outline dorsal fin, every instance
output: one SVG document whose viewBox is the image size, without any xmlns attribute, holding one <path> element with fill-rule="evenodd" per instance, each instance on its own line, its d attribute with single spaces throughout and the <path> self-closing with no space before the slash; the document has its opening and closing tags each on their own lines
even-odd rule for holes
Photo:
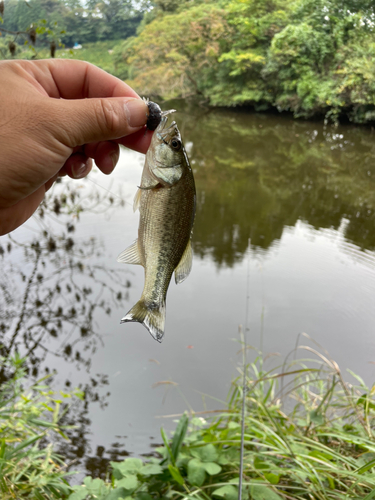
<svg viewBox="0 0 375 500">
<path fill-rule="evenodd" d="M 189 241 L 179 263 L 175 270 L 175 280 L 176 284 L 183 282 L 187 278 L 190 273 L 192 266 L 193 253 L 191 243 L 191 239 Z"/>
</svg>

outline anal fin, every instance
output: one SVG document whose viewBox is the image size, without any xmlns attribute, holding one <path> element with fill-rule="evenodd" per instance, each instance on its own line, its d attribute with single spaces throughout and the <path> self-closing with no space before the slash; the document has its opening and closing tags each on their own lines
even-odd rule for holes
<svg viewBox="0 0 375 500">
<path fill-rule="evenodd" d="M 178 265 L 175 269 L 175 280 L 176 284 L 183 282 L 187 278 L 191 271 L 192 266 L 193 254 L 191 243 L 190 239 Z"/>
<path fill-rule="evenodd" d="M 138 246 L 138 240 L 139 239 L 135 240 L 133 244 L 128 247 L 122 252 L 121 252 L 117 258 L 117 262 L 131 264 L 142 265 L 141 258 Z"/>
</svg>

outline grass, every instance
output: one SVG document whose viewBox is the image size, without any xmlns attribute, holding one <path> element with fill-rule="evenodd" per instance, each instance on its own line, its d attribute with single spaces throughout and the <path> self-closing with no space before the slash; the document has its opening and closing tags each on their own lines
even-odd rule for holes
<svg viewBox="0 0 375 500">
<path fill-rule="evenodd" d="M 245 368 L 245 420 L 242 498 L 257 500 L 292 500 L 375 499 L 375 479 L 373 472 L 375 461 L 374 418 L 375 414 L 374 389 L 369 390 L 357 376 L 358 386 L 345 383 L 338 365 L 325 353 L 321 353 L 307 346 L 301 346 L 312 358 L 295 360 L 266 371 L 264 359 L 260 356 Z M 112 480 L 108 481 L 86 478 L 86 484 L 77 487 L 69 500 L 92 498 L 108 500 L 119 498 L 149 500 L 154 498 L 171 499 L 217 499 L 238 500 L 239 494 L 242 401 L 244 393 L 243 372 L 233 383 L 227 409 L 208 421 L 193 415 L 183 415 L 178 423 L 173 438 L 170 442 L 162 430 L 163 446 L 159 448 L 160 458 L 150 458 L 147 464 L 138 459 L 130 458 L 121 463 L 112 463 Z"/>
<path fill-rule="evenodd" d="M 82 49 L 75 49 L 64 47 L 56 47 L 55 57 L 65 59 L 74 59 L 87 61 L 122 79 L 127 72 L 127 66 L 120 56 L 121 52 L 121 45 L 125 40 L 107 40 L 83 44 Z M 17 45 L 15 56 L 16 59 L 46 59 L 50 58 L 50 52 L 49 48 L 37 47 L 35 48 L 29 45 Z M 10 37 L 4 37 L 4 39 L 0 39 L 0 59 L 11 58 L 8 47 L 8 44 L 11 39 Z"/>
<path fill-rule="evenodd" d="M 51 442 L 54 434 L 58 433 L 64 437 L 63 428 L 58 424 L 61 414 L 61 406 L 64 400 L 69 399 L 72 395 L 65 393 L 54 394 L 46 383 L 47 376 L 32 384 L 27 384 L 24 366 L 24 360 L 17 356 L 10 360 L 0 357 L 0 363 L 2 370 L 3 382 L 0 387 L 0 495 L 2 500 L 19 499 L 32 499 L 41 500 L 55 498 L 66 498 L 70 493 L 71 489 L 67 481 L 67 474 L 62 459 L 55 454 Z"/>
<path fill-rule="evenodd" d="M 92 63 L 112 74 L 116 74 L 115 57 L 114 49 L 122 43 L 122 40 L 107 40 L 84 44 L 81 49 L 73 49 L 65 47 L 57 47 L 55 54 L 56 58 L 85 60 Z M 15 58 L 20 59 L 31 59 L 35 57 L 38 59 L 43 59 L 50 58 L 50 52 L 49 48 L 34 48 L 28 45 L 18 45 L 16 51 Z M 4 40 L 0 39 L 0 58 L 11 58 L 8 48 L 8 44 L 11 39 L 10 37 L 4 37 Z"/>
<path fill-rule="evenodd" d="M 51 459 L 45 450 L 36 450 L 34 441 L 27 442 L 27 435 L 20 435 L 17 443 L 3 438 L 9 456 L 23 453 L 31 447 L 34 462 L 40 464 L 39 452 L 50 466 L 45 472 L 45 481 L 49 486 L 48 494 L 43 490 L 21 489 L 17 482 L 25 484 L 25 478 L 12 476 L 12 491 L 17 491 L 17 496 L 4 496 L 4 489 L 2 498 L 14 498 L 88 500 L 121 500 L 184 499 L 199 500 L 218 499 L 237 500 L 239 496 L 242 400 L 245 395 L 244 455 L 243 464 L 242 499 L 263 500 L 312 500 L 375 499 L 375 452 L 374 423 L 375 413 L 374 388 L 370 389 L 356 376 L 356 386 L 345 382 L 338 366 L 327 354 L 307 346 L 300 346 L 309 358 L 286 360 L 281 366 L 267 369 L 268 361 L 259 356 L 243 370 L 239 368 L 239 376 L 233 382 L 226 410 L 207 420 L 195 415 L 182 415 L 170 440 L 162 429 L 163 446 L 157 449 L 158 457 L 151 457 L 145 462 L 137 458 L 128 458 L 122 462 L 112 462 L 107 480 L 87 477 L 81 485 L 69 486 L 57 458 Z M 35 475 L 25 475 L 31 482 L 37 476 L 41 466 L 37 465 Z M 10 484 L 7 473 L 1 468 L 6 485 Z M 33 431 L 31 439 L 36 439 L 38 434 Z M 28 420 L 28 426 L 36 424 Z M 3 457 L 0 451 L 0 465 Z"/>
<path fill-rule="evenodd" d="M 115 74 L 115 63 L 113 53 L 114 48 L 122 42 L 121 40 L 107 40 L 105 41 L 101 41 L 84 44 L 81 49 L 58 48 L 55 55 L 56 58 L 73 59 L 84 60 L 93 63 L 111 74 Z M 38 52 L 38 58 L 46 58 L 50 57 L 49 50 L 43 49 Z"/>
</svg>

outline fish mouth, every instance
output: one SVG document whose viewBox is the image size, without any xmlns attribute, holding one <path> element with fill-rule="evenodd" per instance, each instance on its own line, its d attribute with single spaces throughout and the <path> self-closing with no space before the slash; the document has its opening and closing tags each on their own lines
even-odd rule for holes
<svg viewBox="0 0 375 500">
<path fill-rule="evenodd" d="M 171 132 L 174 127 L 178 133 L 178 130 L 177 125 L 175 121 L 172 122 L 168 128 L 165 128 L 168 121 L 169 115 L 177 111 L 173 109 L 170 110 L 164 111 L 163 110 L 161 121 L 159 125 L 156 130 L 158 133 L 163 132 L 163 136 L 168 134 L 168 132 Z"/>
<path fill-rule="evenodd" d="M 180 132 L 178 128 L 177 124 L 174 120 L 167 128 L 167 123 L 170 115 L 177 110 L 172 109 L 162 112 L 162 116 L 161 121 L 158 127 L 156 128 L 155 133 L 156 136 L 161 142 L 168 143 L 173 137 L 181 140 Z"/>
</svg>

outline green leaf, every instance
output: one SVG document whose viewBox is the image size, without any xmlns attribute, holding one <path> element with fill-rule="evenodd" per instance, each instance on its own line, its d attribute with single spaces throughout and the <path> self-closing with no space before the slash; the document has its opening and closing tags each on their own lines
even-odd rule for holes
<svg viewBox="0 0 375 500">
<path fill-rule="evenodd" d="M 139 483 L 136 476 L 134 475 L 129 475 L 117 481 L 116 485 L 117 487 L 121 487 L 125 489 L 127 494 L 131 493 L 138 487 Z"/>
<path fill-rule="evenodd" d="M 181 447 L 187 431 L 189 420 L 185 412 L 180 419 L 177 426 L 173 437 L 171 449 L 174 459 L 176 462 Z"/>
<path fill-rule="evenodd" d="M 178 484 L 182 485 L 184 484 L 184 480 L 181 475 L 177 467 L 176 467 L 169 463 L 168 468 L 173 478 Z"/>
<path fill-rule="evenodd" d="M 18 452 L 34 443 L 40 439 L 44 436 L 44 434 L 40 434 L 28 439 L 24 441 L 20 444 L 13 448 L 13 450 L 6 454 L 8 459 L 9 458 L 14 456 L 18 454 Z"/>
<path fill-rule="evenodd" d="M 109 493 L 103 500 L 118 500 L 122 499 L 127 495 L 127 491 L 123 487 L 119 487 Z"/>
<path fill-rule="evenodd" d="M 188 462 L 188 479 L 191 484 L 197 486 L 202 486 L 205 480 L 206 474 L 204 465 L 199 459 L 196 458 L 192 459 Z"/>
<path fill-rule="evenodd" d="M 371 500 L 375 498 L 375 489 L 374 489 L 367 495 L 365 495 L 367 496 L 362 499 L 363 500 Z"/>
<path fill-rule="evenodd" d="M 320 413 L 316 410 L 312 410 L 309 415 L 310 419 L 310 421 L 317 425 L 323 425 L 325 421 L 325 420 L 321 413 Z"/>
<path fill-rule="evenodd" d="M 138 473 L 143 466 L 143 463 L 141 459 L 135 458 L 130 458 L 126 459 L 122 462 L 110 462 L 112 468 L 117 470 L 124 476 L 128 475 L 129 474 Z"/>
<path fill-rule="evenodd" d="M 212 495 L 217 497 L 226 499 L 227 500 L 237 500 L 238 498 L 238 488 L 232 485 L 227 485 L 213 491 Z"/>
<path fill-rule="evenodd" d="M 85 397 L 85 392 L 78 388 L 76 388 L 75 390 L 74 388 L 73 394 L 81 400 L 83 401 Z"/>
<path fill-rule="evenodd" d="M 78 489 L 68 497 L 68 500 L 84 500 L 87 496 L 89 494 L 86 487 L 82 486 L 79 486 L 79 489 Z"/>
<path fill-rule="evenodd" d="M 160 430 L 163 441 L 169 457 L 170 461 L 173 465 L 175 464 L 175 460 L 171 449 L 169 445 L 167 437 L 163 428 L 160 429 Z"/>
<path fill-rule="evenodd" d="M 135 500 L 153 500 L 152 498 L 148 493 L 144 492 L 138 492 L 135 497 Z"/>
<path fill-rule="evenodd" d="M 34 490 L 33 493 L 35 497 L 35 500 L 44 500 L 44 498 L 38 490 Z"/>
<path fill-rule="evenodd" d="M 269 473 L 265 473 L 264 475 L 267 480 L 268 481 L 272 484 L 274 485 L 278 484 L 280 480 L 280 476 L 279 474 Z"/>
<path fill-rule="evenodd" d="M 208 444 L 208 445 L 201 447 L 192 449 L 191 454 L 195 457 L 203 461 L 204 462 L 216 462 L 218 459 L 218 453 L 214 445 L 212 444 Z"/>
<path fill-rule="evenodd" d="M 361 474 L 365 473 L 366 472 L 370 469 L 374 467 L 375 467 L 375 459 L 374 459 L 364 465 L 355 471 L 356 473 Z"/>
<path fill-rule="evenodd" d="M 333 456 L 323 452 L 316 450 L 314 450 L 310 452 L 309 451 L 308 455 L 320 459 L 320 460 L 329 461 L 333 459 Z"/>
<path fill-rule="evenodd" d="M 369 408 L 374 409 L 375 407 L 375 405 L 373 401 L 369 398 L 368 393 L 367 395 L 366 393 L 361 396 L 358 399 L 356 403 L 358 405 L 363 405 L 365 409 L 366 408 Z"/>
<path fill-rule="evenodd" d="M 2 439 L 1 442 L 0 454 L 0 458 L 1 460 L 4 456 L 6 447 L 6 443 L 5 439 Z"/>
<path fill-rule="evenodd" d="M 163 472 L 163 468 L 160 465 L 156 464 L 145 464 L 139 471 L 139 473 L 145 476 L 151 475 L 155 475 L 160 474 Z"/>
<path fill-rule="evenodd" d="M 207 473 L 210 475 L 214 475 L 220 473 L 222 469 L 217 463 L 211 462 L 205 462 L 207 463 L 202 463 L 202 465 Z"/>
<path fill-rule="evenodd" d="M 271 464 L 268 463 L 264 461 L 265 460 L 261 458 L 257 456 L 256 456 L 253 463 L 255 468 L 256 469 L 260 470 L 269 469 L 271 468 Z"/>
<path fill-rule="evenodd" d="M 250 484 L 249 489 L 250 493 L 253 500 L 282 500 L 282 497 L 280 496 L 269 487 L 265 485 L 258 485 Z"/>
<path fill-rule="evenodd" d="M 98 497 L 99 496 L 106 490 L 106 487 L 104 481 L 98 478 L 94 479 L 91 479 L 93 478 L 89 476 L 84 479 L 84 484 L 86 487 L 90 495 Z"/>
</svg>

